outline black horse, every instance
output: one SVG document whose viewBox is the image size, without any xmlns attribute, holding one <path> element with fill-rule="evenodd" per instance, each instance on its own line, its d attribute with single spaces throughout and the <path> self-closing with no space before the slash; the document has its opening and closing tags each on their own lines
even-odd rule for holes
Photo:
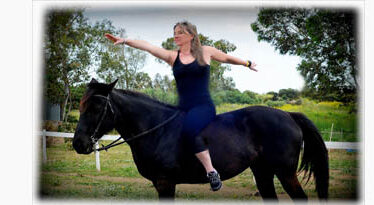
<svg viewBox="0 0 374 205">
<path fill-rule="evenodd" d="M 249 167 L 253 172 L 259 192 L 264 199 L 277 199 L 273 179 L 276 174 L 283 187 L 292 199 L 308 199 L 297 178 L 297 169 L 301 147 L 304 141 L 304 150 L 299 171 L 304 170 L 306 178 L 310 178 L 313 172 L 319 199 L 327 199 L 329 174 L 327 149 L 317 129 L 310 120 L 300 113 L 290 113 L 267 107 L 253 106 L 218 115 L 210 125 L 202 131 L 201 137 L 207 142 L 212 160 L 214 166 L 220 174 L 222 180 L 226 180 L 239 174 Z M 80 104 L 80 118 L 74 135 L 73 146 L 78 154 L 88 154 L 94 151 L 94 143 L 107 132 L 115 128 L 124 140 L 133 139 L 127 142 L 131 149 L 134 160 L 140 174 L 153 182 L 160 198 L 174 198 L 176 184 L 189 183 L 187 184 L 208 183 L 205 170 L 194 154 L 190 152 L 180 134 L 185 113 L 176 107 L 160 102 L 140 93 L 126 90 L 113 89 L 116 82 L 109 84 L 98 83 L 95 79 L 91 80 Z M 139 133 L 144 133 L 139 137 L 135 138 Z"/>
</svg>

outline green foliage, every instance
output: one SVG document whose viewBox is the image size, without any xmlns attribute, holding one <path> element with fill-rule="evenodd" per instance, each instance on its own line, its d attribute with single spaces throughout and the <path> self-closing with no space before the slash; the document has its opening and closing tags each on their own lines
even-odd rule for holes
<svg viewBox="0 0 374 205">
<path fill-rule="evenodd" d="M 67 104 L 72 102 L 72 94 L 71 87 L 81 84 L 88 81 L 89 77 L 89 68 L 97 60 L 98 54 L 98 50 L 100 47 L 100 42 L 103 42 L 103 33 L 115 33 L 115 30 L 110 21 L 106 21 L 98 22 L 94 25 L 90 25 L 87 18 L 83 14 L 83 10 L 70 9 L 60 10 L 51 9 L 46 16 L 46 30 L 44 42 L 45 77 L 44 90 L 44 95 L 50 103 L 62 105 L 62 121 L 66 118 L 65 116 Z"/>
<path fill-rule="evenodd" d="M 71 97 L 72 109 L 79 109 L 79 103 L 84 94 L 86 90 L 87 86 L 86 84 L 79 84 L 81 85 L 73 86 L 71 88 Z"/>
<path fill-rule="evenodd" d="M 267 101 L 266 104 L 267 106 L 272 107 L 280 107 L 286 104 L 286 102 L 284 101 Z"/>
<path fill-rule="evenodd" d="M 154 88 L 156 89 L 148 88 L 143 90 L 142 91 L 142 92 L 149 96 L 162 102 L 170 104 L 175 105 L 177 104 L 178 100 L 177 94 L 174 92 L 166 92 L 160 88 Z"/>
<path fill-rule="evenodd" d="M 175 92 L 176 90 L 176 85 L 175 80 L 172 80 L 166 75 L 162 77 L 159 73 L 157 73 L 152 83 L 152 88 L 157 89 L 159 89 L 163 91 L 164 92 Z"/>
<path fill-rule="evenodd" d="M 273 91 L 271 91 L 267 93 L 267 95 L 271 95 L 272 96 L 271 100 L 273 101 L 277 101 L 278 99 L 278 93 Z"/>
<path fill-rule="evenodd" d="M 292 104 L 301 104 L 302 102 L 302 100 L 298 98 L 300 98 L 300 92 L 294 89 L 290 88 L 288 89 L 280 89 L 278 93 L 273 91 L 269 92 L 265 95 L 263 97 L 262 104 L 265 104 L 271 107 L 278 107 L 283 105 L 287 103 Z"/>
<path fill-rule="evenodd" d="M 113 43 L 107 40 L 103 45 L 100 54 L 100 62 L 98 70 L 97 68 L 98 76 L 102 79 L 107 83 L 110 83 L 118 79 L 117 86 L 122 89 L 143 89 L 149 87 L 151 84 L 151 79 L 148 74 L 140 71 L 144 66 L 145 61 L 147 56 L 145 52 L 135 48 L 119 46 L 114 46 Z M 120 31 L 120 36 L 123 36 L 124 31 Z"/>
<path fill-rule="evenodd" d="M 220 105 L 224 103 L 239 104 L 259 104 L 262 102 L 261 101 L 256 93 L 249 91 L 244 91 L 242 94 L 239 90 L 235 89 L 236 90 L 224 90 L 213 92 L 211 94 L 213 101 L 215 105 Z"/>
<path fill-rule="evenodd" d="M 83 32 L 87 31 L 88 26 L 87 21 L 84 17 L 81 10 L 51 10 L 46 16 L 46 30 L 44 42 L 45 73 L 44 94 L 48 101 L 53 104 L 66 104 L 67 100 L 69 97 L 69 86 L 71 82 L 84 80 L 87 73 L 84 68 L 90 63 L 86 46 L 90 40 L 84 35 L 79 35 Z"/>
<path fill-rule="evenodd" d="M 258 41 L 265 41 L 270 43 L 282 54 L 296 55 L 301 57 L 302 61 L 297 68 L 305 79 L 307 88 L 317 91 L 319 96 L 326 96 L 330 93 L 333 93 L 334 97 L 342 101 L 355 100 L 354 94 L 359 87 L 359 83 L 357 77 L 358 69 L 356 61 L 357 51 L 356 37 L 355 34 L 357 16 L 354 10 L 310 9 L 288 8 L 275 9 L 272 8 L 268 9 L 261 9 L 258 15 L 257 21 L 251 25 L 253 31 L 257 33 L 258 37 Z"/>
<path fill-rule="evenodd" d="M 225 102 L 226 92 L 224 91 L 219 91 L 215 92 L 211 92 L 211 97 L 215 105 L 220 105 Z"/>
<path fill-rule="evenodd" d="M 61 132 L 74 133 L 77 125 L 77 121 L 76 123 L 75 120 L 72 122 L 63 122 L 58 128 L 58 132 Z"/>
<path fill-rule="evenodd" d="M 283 89 L 279 90 L 278 96 L 283 100 L 288 101 L 295 100 L 299 98 L 300 94 L 297 90 L 290 88 L 288 89 Z"/>
<path fill-rule="evenodd" d="M 307 87 L 304 87 L 301 92 L 301 95 L 302 97 L 314 99 L 320 101 L 340 101 L 348 105 L 349 104 L 356 104 L 357 100 L 357 96 L 354 92 L 346 90 L 344 91 L 344 95 L 339 94 L 341 93 L 334 92 L 316 91 Z"/>
</svg>

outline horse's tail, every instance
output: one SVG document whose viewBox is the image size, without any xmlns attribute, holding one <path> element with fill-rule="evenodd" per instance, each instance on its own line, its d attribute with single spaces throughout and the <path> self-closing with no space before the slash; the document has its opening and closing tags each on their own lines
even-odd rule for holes
<svg viewBox="0 0 374 205">
<path fill-rule="evenodd" d="M 328 197 L 329 176 L 328 153 L 324 142 L 318 130 L 311 120 L 301 113 L 290 113 L 293 119 L 294 119 L 301 129 L 303 134 L 304 148 L 301 164 L 298 171 L 304 170 L 305 174 L 304 177 L 307 176 L 308 177 L 307 182 L 308 182 L 313 172 L 317 191 L 319 199 L 327 199 Z M 307 175 L 309 171 L 309 175 Z"/>
</svg>

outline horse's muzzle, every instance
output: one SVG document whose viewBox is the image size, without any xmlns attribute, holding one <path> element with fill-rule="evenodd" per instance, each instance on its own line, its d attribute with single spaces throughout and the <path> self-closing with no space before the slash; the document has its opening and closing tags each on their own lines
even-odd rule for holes
<svg viewBox="0 0 374 205">
<path fill-rule="evenodd" d="M 74 136 L 73 143 L 73 147 L 78 154 L 89 154 L 93 152 L 93 144 L 89 141 L 83 140 Z"/>
</svg>

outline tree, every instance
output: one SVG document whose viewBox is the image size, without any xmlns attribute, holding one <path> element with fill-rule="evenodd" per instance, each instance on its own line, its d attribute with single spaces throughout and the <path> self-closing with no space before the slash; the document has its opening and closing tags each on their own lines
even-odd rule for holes
<svg viewBox="0 0 374 205">
<path fill-rule="evenodd" d="M 157 73 L 153 81 L 153 85 L 152 87 L 156 89 L 160 89 L 164 92 L 173 92 L 175 90 L 174 87 L 173 81 L 166 75 L 162 77 L 159 73 Z"/>
<path fill-rule="evenodd" d="M 332 93 L 336 93 L 344 98 L 344 95 L 355 93 L 359 87 L 358 70 L 356 60 L 357 49 L 355 31 L 357 18 L 355 12 L 351 10 L 311 9 L 281 8 L 283 9 L 261 9 L 255 22 L 251 26 L 253 31 L 257 33 L 258 37 L 258 41 L 265 41 L 270 43 L 282 54 L 287 54 L 300 56 L 303 59 L 297 68 L 306 81 L 306 86 L 316 91 L 321 95 L 327 95 Z"/>
<path fill-rule="evenodd" d="M 86 19 L 83 17 L 82 10 L 52 10 L 47 15 L 47 26 L 45 40 L 45 51 L 44 55 L 45 59 L 45 77 L 44 92 L 47 99 L 50 103 L 61 105 L 62 110 L 60 117 L 63 121 L 65 118 L 65 112 L 67 104 L 70 102 L 69 110 L 71 107 L 71 91 L 70 87 L 73 82 L 80 82 L 86 80 L 88 75 L 86 68 L 90 62 L 89 50 L 87 46 L 90 42 L 90 37 L 86 35 L 82 35 L 90 29 Z"/>
<path fill-rule="evenodd" d="M 97 70 L 98 76 L 108 83 L 114 80 L 118 79 L 118 86 L 123 89 L 141 89 L 151 85 L 151 80 L 149 76 L 145 73 L 140 71 L 144 66 L 145 61 L 147 56 L 146 53 L 140 50 L 129 47 L 118 46 L 114 46 L 112 42 L 106 41 L 103 45 L 102 51 L 101 51 L 99 56 L 101 58 L 99 67 Z M 124 31 L 120 31 L 120 36 L 123 36 Z"/>
<path fill-rule="evenodd" d="M 86 90 L 87 86 L 86 84 L 79 84 L 81 85 L 76 85 L 71 87 L 71 95 L 72 105 L 72 109 L 79 109 L 79 105 L 80 101 L 84 94 Z"/>
<path fill-rule="evenodd" d="M 268 95 L 272 95 L 272 96 L 271 100 L 274 101 L 278 101 L 279 97 L 277 92 L 272 91 L 265 93 Z"/>
<path fill-rule="evenodd" d="M 212 61 L 210 64 L 211 69 L 210 72 L 210 89 L 213 93 L 214 92 L 221 90 L 233 90 L 235 87 L 235 83 L 234 83 L 232 78 L 230 77 L 224 77 L 223 75 L 225 71 L 230 70 L 230 66 L 226 65 L 222 65 L 222 63 L 216 61 Z M 206 36 L 199 34 L 199 38 L 202 45 L 211 46 L 212 46 L 220 50 L 225 53 L 231 52 L 235 50 L 236 46 L 233 44 L 223 39 L 216 41 L 210 39 Z M 174 38 L 169 38 L 165 40 L 167 41 L 162 42 L 162 47 L 166 49 L 175 50 L 177 49 L 177 45 L 174 42 Z M 158 62 L 162 62 L 163 61 L 157 60 Z"/>
<path fill-rule="evenodd" d="M 290 88 L 286 89 L 280 89 L 279 91 L 279 95 L 278 93 L 279 97 L 283 100 L 287 100 L 288 101 L 297 99 L 300 95 L 300 94 L 297 90 Z"/>
<path fill-rule="evenodd" d="M 88 19 L 84 17 L 83 10 L 66 9 L 64 10 L 52 10 L 47 14 L 46 23 L 45 50 L 44 56 L 45 60 L 45 85 L 44 83 L 45 96 L 50 103 L 56 104 L 60 104 L 61 109 L 60 120 L 66 120 L 66 114 L 70 111 L 72 104 L 72 87 L 77 86 L 88 81 L 90 68 L 95 66 L 102 55 L 103 44 L 108 41 L 103 37 L 104 33 L 118 33 L 123 30 L 117 31 L 109 20 L 98 22 L 94 25 L 89 24 Z"/>
<path fill-rule="evenodd" d="M 124 35 L 125 29 L 116 29 L 109 20 L 97 21 L 95 24 L 91 25 L 83 14 L 83 10 L 67 9 L 63 10 L 51 10 L 47 15 L 46 23 L 45 50 L 44 56 L 45 60 L 45 85 L 44 83 L 45 96 L 50 103 L 60 105 L 61 109 L 60 119 L 66 121 L 66 113 L 70 112 L 73 103 L 71 98 L 76 98 L 72 92 L 72 88 L 89 81 L 89 71 L 95 70 L 100 78 L 107 82 L 111 82 L 116 79 L 120 79 L 118 84 L 124 88 L 141 89 L 151 85 L 151 80 L 148 74 L 138 71 L 143 67 L 146 56 L 145 54 L 133 48 L 113 46 L 104 36 L 105 33 L 111 33 L 115 35 Z"/>
<path fill-rule="evenodd" d="M 152 87 L 152 80 L 147 73 L 141 72 L 137 72 L 135 76 L 135 82 L 134 87 L 136 90 L 140 90 L 145 89 L 151 87 Z"/>
</svg>

